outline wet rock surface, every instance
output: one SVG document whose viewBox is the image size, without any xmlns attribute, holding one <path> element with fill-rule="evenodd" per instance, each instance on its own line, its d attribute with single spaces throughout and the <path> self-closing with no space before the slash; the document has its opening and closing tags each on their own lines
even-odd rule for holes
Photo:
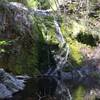
<svg viewBox="0 0 100 100">
<path fill-rule="evenodd" d="M 24 84 L 26 79 L 29 77 L 24 76 L 20 78 L 17 77 L 4 71 L 3 69 L 0 69 L 0 100 L 6 98 L 11 98 L 13 94 L 19 91 L 19 90 L 23 90 L 25 86 L 25 84 Z"/>
</svg>

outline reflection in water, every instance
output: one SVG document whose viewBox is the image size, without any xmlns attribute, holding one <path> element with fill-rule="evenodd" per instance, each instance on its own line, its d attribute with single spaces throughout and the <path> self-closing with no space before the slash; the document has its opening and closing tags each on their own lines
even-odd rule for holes
<svg viewBox="0 0 100 100">
<path fill-rule="evenodd" d="M 57 81 L 52 77 L 46 76 L 42 77 L 39 78 L 37 86 L 38 86 L 38 94 L 41 96 L 46 96 L 44 95 L 48 96 L 51 95 L 49 96 L 53 96 L 55 93 L 57 85 Z"/>
<path fill-rule="evenodd" d="M 42 77 L 40 75 L 40 77 L 29 79 L 27 83 L 26 82 L 26 86 L 24 90 L 17 93 L 13 95 L 13 98 L 7 99 L 4 100 L 56 100 L 55 93 L 57 85 L 57 83 L 55 79 L 51 77 L 46 76 Z"/>
<path fill-rule="evenodd" d="M 70 100 L 68 97 L 67 99 L 65 95 L 65 97 L 64 96 L 59 94 L 59 95 L 55 92 L 60 92 L 61 88 L 59 91 L 59 87 L 57 90 L 57 82 L 54 78 L 46 76 L 42 77 L 44 76 L 40 76 L 36 78 L 33 78 L 29 79 L 27 83 L 26 82 L 26 86 L 24 90 L 17 93 L 13 95 L 13 98 L 9 99 L 4 99 L 7 100 Z M 85 89 L 84 86 L 79 86 L 75 87 L 75 86 L 73 87 L 72 85 L 71 89 L 73 96 L 74 100 L 84 100 L 83 98 L 85 93 Z M 65 85 L 68 86 L 71 85 L 70 86 L 74 83 L 72 82 L 70 82 L 69 85 L 67 84 Z M 63 91 L 63 94 L 67 92 L 65 92 Z M 63 86 L 63 87 L 67 88 L 64 86 Z M 68 94 L 64 94 L 66 95 Z M 62 98 L 64 99 L 61 99 Z"/>
</svg>

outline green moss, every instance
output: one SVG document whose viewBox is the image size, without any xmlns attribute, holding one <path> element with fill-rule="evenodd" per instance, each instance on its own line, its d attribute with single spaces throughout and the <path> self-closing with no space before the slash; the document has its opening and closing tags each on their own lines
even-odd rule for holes
<svg viewBox="0 0 100 100">
<path fill-rule="evenodd" d="M 1 41 L 0 42 L 0 46 L 3 45 L 7 45 L 8 43 L 8 42 L 3 40 Z"/>
<path fill-rule="evenodd" d="M 76 64 L 80 65 L 82 62 L 82 56 L 80 52 L 79 51 L 78 47 L 73 46 L 75 45 L 70 45 L 71 51 L 71 55 L 72 59 L 76 62 Z"/>
<path fill-rule="evenodd" d="M 86 27 L 84 21 L 83 20 L 79 21 L 73 20 L 70 18 L 66 18 L 68 19 L 68 23 L 67 21 L 68 24 L 65 24 L 64 21 L 61 25 L 61 28 L 63 33 L 65 37 L 68 36 L 70 36 L 74 38 L 81 32 L 85 32 L 86 31 Z M 64 17 L 65 17 L 65 16 L 64 15 Z"/>
<path fill-rule="evenodd" d="M 28 6 L 34 8 L 32 7 L 37 8 L 37 2 L 38 4 L 37 0 L 27 0 L 27 2 Z"/>
<path fill-rule="evenodd" d="M 84 100 L 84 96 L 86 91 L 84 87 L 82 86 L 80 86 L 76 88 L 73 95 L 73 99 L 76 100 Z"/>
<path fill-rule="evenodd" d="M 80 51 L 80 44 L 77 44 L 79 43 L 75 40 L 70 39 L 69 44 L 70 42 L 69 46 L 70 44 L 70 59 L 73 66 L 77 67 L 81 66 L 81 65 L 83 61 L 83 57 Z"/>
<path fill-rule="evenodd" d="M 10 71 L 16 74 L 27 74 L 31 75 L 36 74 L 36 69 L 38 65 L 38 54 L 37 49 L 35 45 L 33 45 L 32 48 L 26 49 L 27 48 L 22 48 L 19 54 L 17 55 L 10 55 L 9 62 L 8 66 Z"/>
</svg>

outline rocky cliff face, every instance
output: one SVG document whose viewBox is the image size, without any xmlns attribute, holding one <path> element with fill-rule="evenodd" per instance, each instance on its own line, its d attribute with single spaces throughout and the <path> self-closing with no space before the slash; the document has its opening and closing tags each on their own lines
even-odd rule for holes
<svg viewBox="0 0 100 100">
<path fill-rule="evenodd" d="M 23 5 L 24 4 L 13 2 L 9 2 L 11 3 L 0 3 L 0 66 L 1 66 L 8 71 L 10 71 L 14 73 L 19 74 L 25 73 L 32 74 L 33 72 L 37 72 L 36 69 L 36 68 L 38 65 L 38 45 L 37 47 L 38 41 L 41 41 L 42 35 L 43 34 L 38 33 L 38 29 L 35 29 L 35 23 L 34 19 L 29 12 L 29 9 Z"/>
</svg>

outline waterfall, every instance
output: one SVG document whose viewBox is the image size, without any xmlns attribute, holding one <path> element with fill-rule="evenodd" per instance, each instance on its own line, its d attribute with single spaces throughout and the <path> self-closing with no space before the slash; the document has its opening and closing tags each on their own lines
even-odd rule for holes
<svg viewBox="0 0 100 100">
<path fill-rule="evenodd" d="M 67 65 L 67 62 L 69 51 L 68 43 L 67 45 L 66 42 L 61 31 L 59 24 L 56 19 L 54 19 L 54 23 L 56 32 L 55 31 L 56 35 L 57 40 L 58 38 L 59 44 L 61 47 L 61 49 L 59 53 L 54 56 L 55 60 L 57 63 L 57 64 L 56 68 L 52 74 L 55 74 L 60 78 L 56 81 L 58 81 L 58 89 L 59 87 L 58 91 L 60 92 L 61 98 L 63 100 L 72 100 L 72 97 L 71 97 L 69 89 L 67 87 L 63 81 L 63 79 L 62 75 L 63 71 L 62 71 L 64 67 L 68 66 Z"/>
<path fill-rule="evenodd" d="M 69 50 L 68 43 L 67 45 L 63 36 L 58 22 L 56 22 L 58 21 L 54 19 L 55 31 L 57 40 L 59 41 L 60 49 L 59 48 L 59 53 L 55 53 L 57 54 L 53 55 L 54 57 L 55 62 L 56 60 L 56 64 L 55 68 L 52 69 L 52 67 L 48 69 L 48 71 L 45 75 L 51 76 L 54 77 L 57 82 L 57 87 L 56 92 L 58 96 L 61 96 L 59 98 L 62 100 L 72 100 L 71 94 L 70 94 L 69 90 L 63 81 L 63 75 L 62 77 L 63 69 L 63 68 L 67 66 L 67 60 L 69 52 Z"/>
<path fill-rule="evenodd" d="M 64 38 L 61 31 L 60 27 L 57 21 L 55 20 L 57 19 L 54 19 L 54 23 L 56 30 L 56 38 L 58 39 L 59 43 L 63 45 L 65 42 Z"/>
<path fill-rule="evenodd" d="M 56 66 L 55 70 L 50 74 L 52 75 L 57 74 L 57 73 L 62 71 L 63 68 L 67 66 L 67 60 L 69 52 L 69 48 L 68 43 L 67 45 L 63 36 L 59 25 L 57 21 L 58 20 L 54 20 L 54 23 L 56 32 L 54 33 L 56 33 L 56 37 L 59 42 L 59 44 L 61 47 L 59 51 L 60 52 L 56 54 L 55 53 L 54 58 L 56 62 Z"/>
</svg>

